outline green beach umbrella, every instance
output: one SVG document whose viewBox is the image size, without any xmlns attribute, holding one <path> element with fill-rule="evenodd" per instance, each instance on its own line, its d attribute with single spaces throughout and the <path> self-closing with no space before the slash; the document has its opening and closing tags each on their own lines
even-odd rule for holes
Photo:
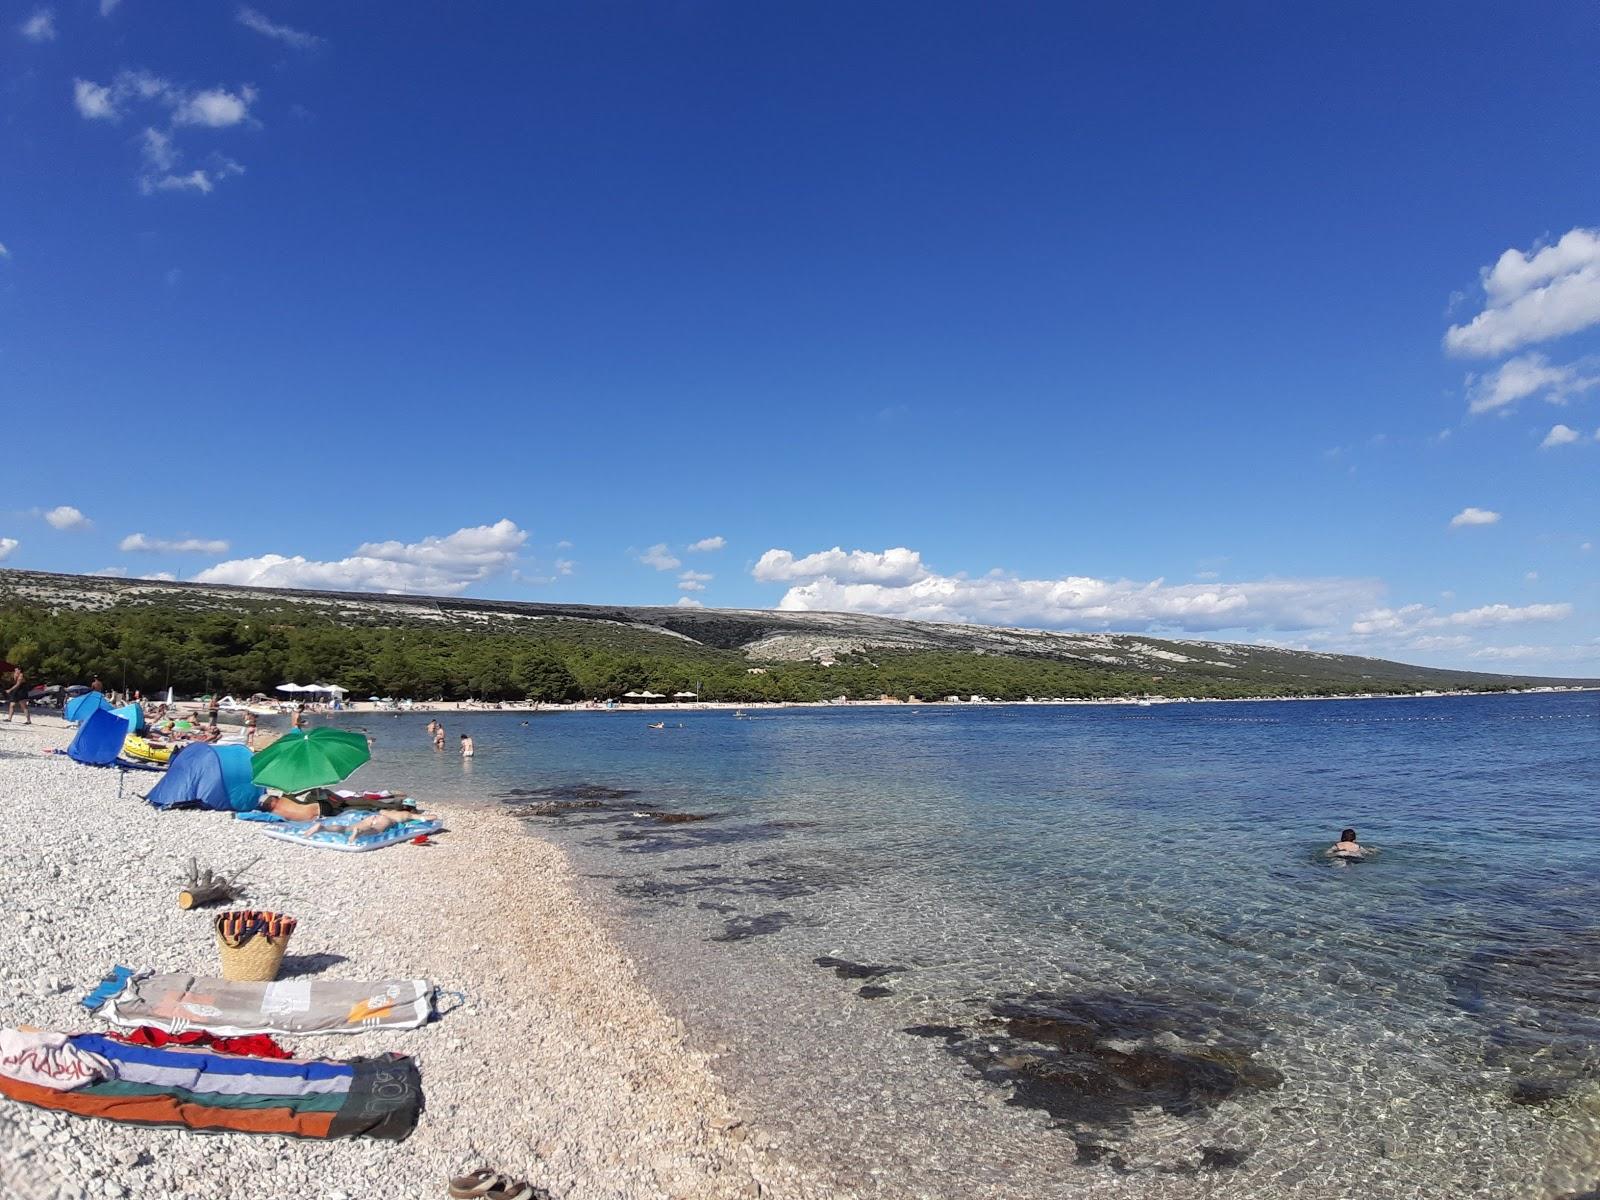
<svg viewBox="0 0 1600 1200">
<path fill-rule="evenodd" d="M 370 753 L 365 736 L 361 733 L 320 727 L 308 732 L 292 731 L 255 754 L 252 763 L 252 780 L 259 786 L 276 788 L 284 792 L 299 792 L 340 782 L 369 760 Z"/>
</svg>

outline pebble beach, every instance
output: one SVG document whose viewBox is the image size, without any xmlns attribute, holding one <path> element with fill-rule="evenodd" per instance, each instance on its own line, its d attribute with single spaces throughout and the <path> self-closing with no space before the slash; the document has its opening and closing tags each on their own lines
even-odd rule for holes
<svg viewBox="0 0 1600 1200">
<path fill-rule="evenodd" d="M 822 1195 L 736 1114 L 703 1057 L 686 1046 L 684 1028 L 656 1004 L 617 943 L 584 912 L 562 852 L 530 835 L 511 817 L 488 810 L 440 810 L 448 827 L 430 846 L 403 845 L 369 854 L 330 853 L 276 841 L 226 814 L 193 810 L 159 813 L 140 800 L 156 775 L 82 766 L 49 752 L 66 746 L 73 729 L 57 717 L 36 715 L 34 725 L 0 725 L 0 805 L 7 827 L 0 969 L 6 1023 L 73 1032 L 100 1027 L 79 1001 L 114 964 L 155 971 L 219 972 L 209 910 L 181 911 L 176 898 L 190 858 L 225 874 L 251 861 L 239 906 L 287 912 L 300 921 L 282 972 L 351 979 L 424 978 L 445 992 L 443 1017 L 419 1029 L 282 1039 L 296 1056 L 343 1058 L 394 1051 L 414 1057 L 422 1074 L 425 1109 L 415 1132 L 401 1144 L 360 1139 L 323 1142 L 126 1126 L 0 1102 L 0 1194 L 30 1200 L 90 1197 L 424 1197 L 445 1195 L 447 1177 L 484 1165 L 527 1180 L 562 1200 L 675 1200 Z"/>
</svg>

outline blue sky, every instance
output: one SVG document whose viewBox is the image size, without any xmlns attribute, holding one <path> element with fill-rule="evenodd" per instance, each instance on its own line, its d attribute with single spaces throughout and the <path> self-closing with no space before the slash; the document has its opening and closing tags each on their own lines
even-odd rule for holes
<svg viewBox="0 0 1600 1200">
<path fill-rule="evenodd" d="M 388 5 L 57 0 L 0 9 L 0 392 L 13 478 L 0 543 L 10 567 L 577 601 L 844 608 L 913 616 L 1264 641 L 1479 668 L 1600 675 L 1600 157 L 1599 27 L 1592 5 L 1233 5 L 1222 16 L 1187 6 L 606 4 Z"/>
</svg>

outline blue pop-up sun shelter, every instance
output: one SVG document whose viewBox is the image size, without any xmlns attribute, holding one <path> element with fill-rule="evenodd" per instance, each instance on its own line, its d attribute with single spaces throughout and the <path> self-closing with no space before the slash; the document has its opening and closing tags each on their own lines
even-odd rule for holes
<svg viewBox="0 0 1600 1200">
<path fill-rule="evenodd" d="M 153 806 L 165 809 L 189 806 L 198 806 L 221 811 L 249 811 L 256 808 L 265 790 L 255 785 L 251 778 L 252 751 L 246 746 L 195 743 L 185 747 L 172 758 L 166 774 L 146 797 Z"/>
<path fill-rule="evenodd" d="M 99 766 L 110 765 L 118 759 L 129 731 L 128 721 L 107 709 L 101 708 L 87 716 L 67 750 L 68 756 L 80 763 Z"/>
<path fill-rule="evenodd" d="M 139 703 L 130 703 L 111 710 L 128 722 L 130 733 L 135 734 L 142 733 L 146 726 L 143 709 Z"/>
<path fill-rule="evenodd" d="M 97 710 L 111 710 L 112 707 L 103 694 L 95 691 L 89 691 L 70 700 L 65 704 L 64 715 L 66 720 L 73 723 L 83 722 Z"/>
</svg>

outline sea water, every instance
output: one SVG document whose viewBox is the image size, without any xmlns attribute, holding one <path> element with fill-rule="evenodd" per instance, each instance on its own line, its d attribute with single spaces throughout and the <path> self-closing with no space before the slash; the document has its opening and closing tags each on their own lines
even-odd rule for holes
<svg viewBox="0 0 1600 1200">
<path fill-rule="evenodd" d="M 1589 1192 L 1600 1180 L 1600 696 L 1568 693 L 1382 700 L 1094 706 L 916 706 L 700 712 L 446 715 L 449 752 L 432 752 L 418 715 L 343 718 L 374 732 L 378 757 L 361 778 L 401 778 L 426 798 L 510 805 L 537 835 L 558 842 L 657 995 L 712 1057 L 755 1135 L 801 1158 L 842 1196 L 1416 1196 L 1551 1197 Z M 1321 853 L 1347 825 L 1379 851 L 1367 862 L 1339 866 Z M 475 761 L 454 754 L 457 733 L 474 735 Z"/>
</svg>

